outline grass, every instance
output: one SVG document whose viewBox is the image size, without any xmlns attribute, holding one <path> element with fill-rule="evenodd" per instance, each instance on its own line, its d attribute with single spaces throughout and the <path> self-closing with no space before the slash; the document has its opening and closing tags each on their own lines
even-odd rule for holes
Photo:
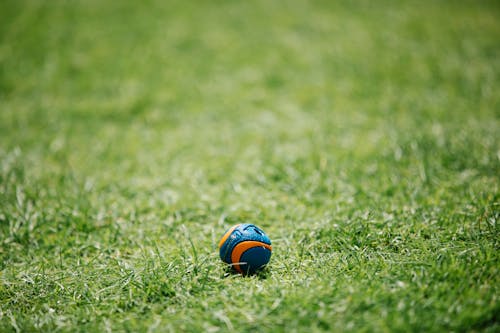
<svg viewBox="0 0 500 333">
<path fill-rule="evenodd" d="M 17 1 L 0 2 L 0 257 L 0 331 L 187 331 L 386 332 L 499 331 L 500 111 L 500 8 L 497 1 L 401 1 L 190 2 Z M 240 222 L 256 223 L 272 238 L 274 253 L 269 266 L 261 275 L 246 278 L 226 273 L 215 246 L 227 227 Z"/>
</svg>

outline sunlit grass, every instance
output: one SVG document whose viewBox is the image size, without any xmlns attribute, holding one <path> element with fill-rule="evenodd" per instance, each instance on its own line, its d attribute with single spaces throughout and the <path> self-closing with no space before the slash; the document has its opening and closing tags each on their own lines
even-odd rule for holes
<svg viewBox="0 0 500 333">
<path fill-rule="evenodd" d="M 500 154 L 499 116 L 500 48 L 499 8 L 495 2 L 361 2 L 297 1 L 286 3 L 217 1 L 213 3 L 58 1 L 5 1 L 0 4 L 0 302 L 0 331 L 286 331 L 498 331 L 499 242 L 498 238 Z M 264 228 L 274 244 L 269 268 L 251 279 L 229 274 L 218 257 L 216 243 L 230 224 L 250 222 Z"/>
</svg>

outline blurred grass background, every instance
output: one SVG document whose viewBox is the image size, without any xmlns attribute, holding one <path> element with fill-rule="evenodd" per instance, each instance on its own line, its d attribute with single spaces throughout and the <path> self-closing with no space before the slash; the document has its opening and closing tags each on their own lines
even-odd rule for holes
<svg viewBox="0 0 500 333">
<path fill-rule="evenodd" d="M 499 116 L 500 48 L 499 2 L 495 1 L 293 1 L 289 2 L 75 1 L 6 1 L 0 2 L 0 330 L 31 331 L 119 330 L 158 331 L 276 330 L 291 331 L 498 331 L 498 237 L 500 154 Z M 240 221 L 258 224 L 271 236 L 275 252 L 265 275 L 250 279 L 227 276 L 217 254 L 216 243 L 227 227 Z"/>
</svg>

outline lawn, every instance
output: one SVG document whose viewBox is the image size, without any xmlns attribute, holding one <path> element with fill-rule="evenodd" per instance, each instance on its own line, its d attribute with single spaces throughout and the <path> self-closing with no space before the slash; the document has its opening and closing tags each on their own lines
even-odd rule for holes
<svg viewBox="0 0 500 333">
<path fill-rule="evenodd" d="M 190 1 L 2 0 L 0 10 L 0 332 L 53 331 L 213 332 L 222 331 L 255 332 L 500 332 L 500 191 L 500 4 L 496 1 Z M 248 278 L 230 272 L 219 259 L 217 245 L 225 230 L 236 223 L 253 223 L 265 230 L 272 240 L 273 255 L 266 270 Z"/>
</svg>

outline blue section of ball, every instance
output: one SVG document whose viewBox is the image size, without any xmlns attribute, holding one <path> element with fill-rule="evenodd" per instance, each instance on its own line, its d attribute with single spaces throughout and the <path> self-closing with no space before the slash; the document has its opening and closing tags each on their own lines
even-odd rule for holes
<svg viewBox="0 0 500 333">
<path fill-rule="evenodd" d="M 229 264 L 233 264 L 231 257 L 234 248 L 240 243 L 246 241 L 256 241 L 271 245 L 271 241 L 263 230 L 252 224 L 239 224 L 232 232 L 221 246 L 219 252 L 221 260 Z M 259 250 L 248 249 L 242 256 L 242 258 L 246 256 L 248 262 L 252 262 L 255 260 L 256 264 L 251 266 L 253 271 L 269 261 L 271 255 L 271 251 L 262 247 L 258 247 Z M 242 271 L 248 269 L 248 267 L 242 267 Z M 241 258 L 241 262 L 246 261 L 242 259 Z M 265 261 L 265 263 L 261 263 Z"/>
<path fill-rule="evenodd" d="M 232 251 L 237 244 L 245 240 L 240 230 L 238 230 L 238 226 L 231 234 L 220 248 L 220 258 L 225 262 L 229 264 L 231 264 L 231 257 Z"/>
<path fill-rule="evenodd" d="M 268 263 L 270 259 L 271 255 L 271 251 L 264 247 L 255 247 L 249 249 L 242 254 L 240 261 L 240 266 L 242 271 L 249 274 L 253 274 L 254 273 Z"/>
</svg>

